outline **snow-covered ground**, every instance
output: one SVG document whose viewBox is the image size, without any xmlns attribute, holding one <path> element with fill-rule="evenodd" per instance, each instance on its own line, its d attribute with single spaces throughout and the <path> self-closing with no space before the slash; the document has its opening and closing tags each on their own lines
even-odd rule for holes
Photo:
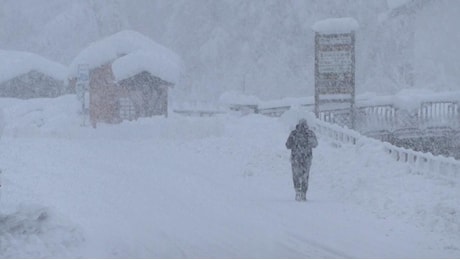
<svg viewBox="0 0 460 260">
<path fill-rule="evenodd" d="M 289 117 L 273 118 L 257 115 L 239 116 L 230 114 L 209 118 L 196 118 L 176 116 L 151 118 L 117 125 L 99 125 L 97 129 L 80 127 L 81 119 L 77 114 L 79 105 L 73 95 L 54 99 L 38 99 L 26 101 L 0 99 L 6 124 L 0 143 L 1 186 L 0 213 L 0 258 L 54 257 L 129 258 L 430 258 L 460 258 L 460 201 L 459 176 L 448 176 L 436 172 L 425 174 L 411 171 L 406 165 L 395 162 L 375 143 L 362 143 L 356 146 L 339 143 L 319 135 L 319 147 L 315 149 L 307 202 L 301 203 L 294 201 L 288 150 L 283 146 L 291 128 Z"/>
</svg>

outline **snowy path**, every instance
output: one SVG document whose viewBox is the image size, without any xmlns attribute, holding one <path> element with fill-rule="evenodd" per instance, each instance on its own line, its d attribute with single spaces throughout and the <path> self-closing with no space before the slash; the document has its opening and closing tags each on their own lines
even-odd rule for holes
<svg viewBox="0 0 460 260">
<path fill-rule="evenodd" d="M 254 117 L 231 120 L 220 128 L 221 120 L 199 122 L 214 130 L 212 135 L 203 137 L 197 132 L 185 137 L 182 130 L 165 138 L 136 138 L 108 127 L 99 129 L 93 134 L 82 134 L 77 138 L 14 138 L 7 136 L 2 140 L 4 169 L 4 187 L 2 200 L 7 210 L 13 211 L 15 206 L 20 203 L 41 205 L 61 216 L 61 225 L 73 226 L 83 239 L 54 248 L 50 243 L 59 243 L 59 239 L 51 239 L 44 234 L 37 235 L 40 240 L 51 240 L 44 247 L 16 254 L 10 249 L 11 256 L 129 257 L 170 258 L 424 258 L 459 257 L 460 251 L 456 244 L 458 237 L 446 235 L 442 232 L 432 232 L 421 222 L 399 208 L 404 202 L 393 201 L 406 192 L 410 185 L 422 184 L 433 193 L 433 187 L 444 191 L 445 186 L 437 186 L 422 176 L 408 175 L 406 169 L 380 156 L 378 151 L 363 158 L 372 148 L 360 150 L 352 146 L 337 147 L 328 140 L 320 139 L 320 146 L 315 152 L 308 203 L 294 202 L 290 174 L 289 155 L 284 146 L 287 131 L 274 119 Z M 417 203 L 418 196 L 422 201 L 426 193 L 411 193 L 414 197 L 406 203 Z M 382 166 L 393 173 L 383 178 Z M 27 240 L 17 243 L 32 243 Z"/>
</svg>

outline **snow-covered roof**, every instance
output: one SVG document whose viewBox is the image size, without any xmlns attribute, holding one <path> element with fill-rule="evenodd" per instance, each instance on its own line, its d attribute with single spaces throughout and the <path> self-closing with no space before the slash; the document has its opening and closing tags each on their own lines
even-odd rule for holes
<svg viewBox="0 0 460 260">
<path fill-rule="evenodd" d="M 349 17 L 344 17 L 346 18 L 332 18 L 319 21 L 316 22 L 312 27 L 312 28 L 315 32 L 326 33 L 338 33 L 349 32 L 357 30 L 359 26 L 358 22 L 353 18 Z"/>
<path fill-rule="evenodd" d="M 79 64 L 89 64 L 89 70 L 113 61 L 115 65 L 114 73 L 118 80 L 129 76 L 133 73 L 146 70 L 152 73 L 160 73 L 159 77 L 168 77 L 163 79 L 175 83 L 180 72 L 179 70 L 181 62 L 179 56 L 172 51 L 147 37 L 135 31 L 126 30 L 119 32 L 101 40 L 94 42 L 82 51 L 72 62 L 69 69 L 69 78 L 76 77 Z"/>
<path fill-rule="evenodd" d="M 0 50 L 0 82 L 4 82 L 14 78 L 21 75 L 25 74 L 31 71 L 36 71 L 42 73 L 58 80 L 65 80 L 67 75 L 67 69 L 64 65 L 57 63 L 35 54 L 27 52 L 15 51 Z"/>
<path fill-rule="evenodd" d="M 143 71 L 146 71 L 168 82 L 175 84 L 179 76 L 180 69 L 179 64 L 169 59 L 168 54 L 161 52 L 156 52 L 141 50 L 139 50 L 120 58 L 113 62 L 112 66 L 112 70 L 116 80 L 119 81 L 133 76 Z"/>
</svg>

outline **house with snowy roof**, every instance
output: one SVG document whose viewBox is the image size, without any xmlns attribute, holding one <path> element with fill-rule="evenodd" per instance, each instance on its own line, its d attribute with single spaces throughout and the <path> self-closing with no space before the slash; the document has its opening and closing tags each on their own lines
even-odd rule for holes
<svg viewBox="0 0 460 260">
<path fill-rule="evenodd" d="M 156 115 L 162 115 L 167 116 L 168 108 L 168 94 L 169 88 L 175 85 L 179 77 L 181 61 L 177 54 L 136 31 L 122 31 L 103 39 L 92 43 L 79 54 L 72 62 L 69 69 L 69 77 L 71 84 L 76 85 L 79 66 L 84 65 L 89 69 L 89 112 L 91 121 L 94 127 L 97 122 L 116 123 L 126 120 L 132 120 L 141 117 L 150 117 Z"/>
<path fill-rule="evenodd" d="M 25 99 L 43 97 L 55 97 L 65 93 L 67 71 L 69 70 L 65 66 L 47 59 L 35 54 L 27 52 L 0 50 L 0 96 Z"/>
</svg>

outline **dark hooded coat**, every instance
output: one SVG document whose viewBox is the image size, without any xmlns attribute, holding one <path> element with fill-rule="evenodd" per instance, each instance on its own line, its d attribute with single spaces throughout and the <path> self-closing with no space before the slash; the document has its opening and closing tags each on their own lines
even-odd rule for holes
<svg viewBox="0 0 460 260">
<path fill-rule="evenodd" d="M 296 129 L 291 132 L 288 138 L 286 143 L 286 147 L 291 150 L 291 161 L 301 162 L 312 158 L 312 149 L 317 147 L 318 143 L 315 133 L 308 127 L 306 120 L 300 120 L 298 124 L 296 125 Z"/>
</svg>

